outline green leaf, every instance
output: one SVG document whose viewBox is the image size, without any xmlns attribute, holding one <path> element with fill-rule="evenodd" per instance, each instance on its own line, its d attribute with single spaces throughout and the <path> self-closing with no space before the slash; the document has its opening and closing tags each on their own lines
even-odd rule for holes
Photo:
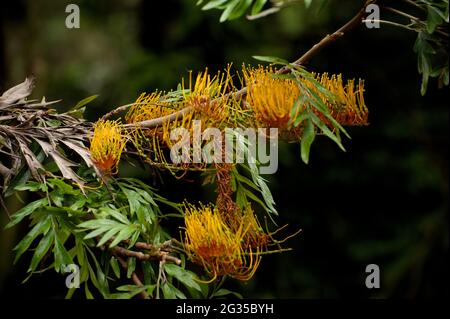
<svg viewBox="0 0 450 319">
<path fill-rule="evenodd" d="M 59 272 L 67 265 L 72 264 L 73 262 L 71 257 L 55 233 L 55 245 L 53 251 L 54 251 L 55 265 L 55 269 L 58 273 Z"/>
<path fill-rule="evenodd" d="M 106 212 L 108 216 L 110 216 L 114 218 L 123 224 L 128 225 L 130 224 L 130 222 L 125 215 L 118 211 L 114 209 L 107 207 L 101 209 L 102 212 Z"/>
<path fill-rule="evenodd" d="M 138 192 L 129 189 L 125 187 L 121 187 L 122 190 L 127 198 L 129 203 L 130 211 L 132 217 L 141 205 L 140 201 L 141 197 Z"/>
<path fill-rule="evenodd" d="M 107 278 L 103 271 L 102 267 L 101 266 L 97 264 L 97 277 L 98 285 L 97 287 L 104 297 L 106 297 L 109 293 L 109 286 Z"/>
<path fill-rule="evenodd" d="M 152 262 L 146 261 L 142 261 L 141 264 L 142 271 L 144 275 L 144 283 L 147 284 L 151 284 L 151 283 L 156 281 L 156 275 L 151 263 Z"/>
<path fill-rule="evenodd" d="M 269 56 L 253 56 L 253 58 L 257 60 L 274 64 L 278 64 L 285 65 L 289 64 L 289 62 L 283 59 L 277 57 Z"/>
<path fill-rule="evenodd" d="M 73 110 L 77 110 L 83 107 L 98 97 L 98 95 L 93 95 L 88 97 L 87 97 L 77 103 L 72 109 Z"/>
<path fill-rule="evenodd" d="M 28 191 L 35 192 L 41 190 L 39 191 L 47 192 L 48 190 L 47 184 L 33 181 L 30 181 L 25 184 L 19 185 L 14 187 L 15 190 L 20 191 Z"/>
<path fill-rule="evenodd" d="M 216 8 L 219 8 L 220 6 L 230 0 L 214 0 L 209 2 L 201 8 L 203 9 L 201 10 L 208 10 Z M 198 6 L 198 3 L 197 4 Z"/>
<path fill-rule="evenodd" d="M 77 196 L 80 195 L 80 191 L 78 189 L 74 189 L 74 187 L 63 180 L 58 178 L 53 178 L 55 179 L 49 179 L 48 182 L 49 185 L 60 190 L 61 192 L 61 194 L 66 194 L 73 195 Z"/>
<path fill-rule="evenodd" d="M 109 247 L 113 247 L 120 243 L 122 241 L 127 240 L 133 235 L 136 230 L 132 227 L 127 227 L 120 230 L 120 231 L 111 243 Z"/>
<path fill-rule="evenodd" d="M 232 0 L 227 6 L 220 17 L 220 20 L 219 20 L 221 23 L 227 20 L 233 12 L 234 8 L 238 5 L 241 0 Z"/>
<path fill-rule="evenodd" d="M 41 199 L 33 202 L 27 205 L 21 209 L 11 216 L 11 220 L 5 227 L 6 229 L 11 227 L 17 224 L 23 220 L 23 219 L 31 214 L 40 207 L 48 205 L 48 201 L 46 197 Z"/>
<path fill-rule="evenodd" d="M 175 299 L 177 298 L 182 299 L 186 299 L 186 296 L 179 290 L 174 286 L 168 282 L 166 282 L 161 285 L 161 288 L 165 299 Z"/>
<path fill-rule="evenodd" d="M 436 8 L 431 5 L 428 5 L 427 8 L 428 13 L 427 18 L 427 32 L 431 34 L 432 33 L 436 30 L 437 26 L 444 22 L 445 17 L 443 13 L 442 13 Z"/>
<path fill-rule="evenodd" d="M 46 216 L 38 222 L 26 236 L 15 246 L 14 250 L 17 250 L 16 255 L 14 261 L 15 264 L 20 257 L 29 247 L 32 243 L 37 237 L 38 235 L 42 234 L 46 234 L 49 230 L 51 226 L 51 216 Z"/>
<path fill-rule="evenodd" d="M 311 113 L 311 118 L 315 125 L 321 129 L 323 134 L 324 134 L 332 140 L 344 151 L 345 151 L 345 149 L 342 144 L 339 138 L 329 129 L 327 125 L 323 122 L 313 113 Z"/>
<path fill-rule="evenodd" d="M 176 279 L 186 286 L 197 290 L 201 293 L 201 289 L 200 285 L 193 279 L 197 276 L 195 274 L 174 264 L 164 264 L 164 268 L 167 273 L 168 274 Z"/>
<path fill-rule="evenodd" d="M 235 295 L 237 298 L 242 299 L 243 299 L 242 295 L 236 292 L 234 292 L 223 288 L 221 289 L 220 289 L 213 294 L 212 297 L 222 297 L 231 294 Z"/>
<path fill-rule="evenodd" d="M 268 0 L 256 0 L 252 6 L 251 15 L 255 15 L 261 11 Z"/>
<path fill-rule="evenodd" d="M 122 226 L 120 225 L 118 226 L 116 226 L 108 230 L 102 237 L 99 241 L 97 245 L 97 247 L 99 247 L 103 245 L 122 229 Z"/>
<path fill-rule="evenodd" d="M 253 0 L 240 0 L 237 6 L 233 9 L 231 13 L 228 17 L 228 20 L 233 20 L 238 18 L 244 15 L 249 8 L 252 4 Z"/>
<path fill-rule="evenodd" d="M 85 294 L 87 299 L 94 299 L 94 298 L 88 287 L 88 283 L 86 281 L 85 286 Z"/>
<path fill-rule="evenodd" d="M 115 275 L 119 280 L 120 278 L 120 268 L 117 260 L 113 255 L 110 260 L 110 262 L 111 268 L 112 268 Z"/>
<path fill-rule="evenodd" d="M 51 230 L 47 232 L 47 233 L 41 240 L 36 248 L 35 252 L 32 258 L 32 259 L 28 272 L 33 272 L 36 268 L 44 256 L 48 251 L 52 245 L 54 241 L 54 232 Z"/>
<path fill-rule="evenodd" d="M 304 163 L 308 165 L 310 149 L 313 142 L 315 138 L 315 131 L 313 123 L 310 119 L 307 119 L 305 124 L 303 133 L 301 141 L 301 157 Z"/>
<path fill-rule="evenodd" d="M 135 270 L 136 266 L 136 258 L 133 257 L 129 257 L 127 261 L 127 278 L 131 278 L 132 274 Z"/>
</svg>

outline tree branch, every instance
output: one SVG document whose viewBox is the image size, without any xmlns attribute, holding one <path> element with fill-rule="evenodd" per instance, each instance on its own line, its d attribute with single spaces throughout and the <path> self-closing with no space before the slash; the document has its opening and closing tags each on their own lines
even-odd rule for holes
<svg viewBox="0 0 450 319">
<path fill-rule="evenodd" d="M 326 35 L 321 41 L 316 44 L 298 59 L 291 64 L 301 66 L 305 64 L 313 57 L 323 49 L 331 44 L 348 32 L 361 24 L 366 14 L 366 7 L 371 4 L 375 3 L 378 0 L 366 0 L 365 4 L 355 16 L 344 25 L 336 31 L 334 33 Z M 162 117 L 130 124 L 122 125 L 126 129 L 132 129 L 138 127 L 142 129 L 149 129 L 157 127 L 167 122 L 171 122 L 181 117 L 192 110 L 192 107 L 188 106 L 176 112 Z M 239 99 L 246 95 L 247 91 L 246 86 L 238 91 L 231 93 L 220 99 L 232 96 L 236 99 Z M 286 66 L 277 71 L 278 74 L 283 74 L 288 73 L 292 70 Z"/>
<path fill-rule="evenodd" d="M 169 251 L 163 251 L 158 248 L 157 250 L 151 253 L 145 253 L 131 250 L 118 246 L 114 246 L 116 247 L 109 248 L 113 254 L 116 254 L 127 257 L 134 257 L 139 260 L 144 261 L 156 260 L 160 261 L 163 260 L 175 263 L 175 264 L 180 265 L 182 260 L 174 256 L 169 255 Z M 140 243 L 143 245 L 140 245 L 142 249 L 148 249 L 142 247 L 148 247 L 146 243 Z M 150 245 L 154 248 L 151 249 L 155 249 L 153 245 Z"/>
<path fill-rule="evenodd" d="M 317 54 L 324 48 L 328 46 L 333 43 L 344 35 L 348 32 L 361 24 L 366 14 L 366 8 L 367 6 L 376 2 L 376 0 L 367 0 L 364 5 L 356 15 L 344 25 L 333 33 L 325 36 L 321 41 L 316 44 L 292 64 L 299 66 L 305 65 L 309 60 Z M 285 67 L 281 69 L 278 72 L 282 74 L 289 73 L 290 71 L 288 67 Z"/>
</svg>

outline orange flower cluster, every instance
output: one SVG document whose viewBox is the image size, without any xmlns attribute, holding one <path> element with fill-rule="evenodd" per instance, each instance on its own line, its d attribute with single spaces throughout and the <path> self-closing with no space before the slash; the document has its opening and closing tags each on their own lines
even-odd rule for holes
<svg viewBox="0 0 450 319">
<path fill-rule="evenodd" d="M 330 77 L 326 72 L 321 75 L 315 75 L 320 84 L 335 95 L 336 100 L 332 102 L 325 100 L 325 102 L 328 106 L 331 114 L 341 125 L 348 126 L 357 126 L 368 125 L 368 110 L 365 104 L 364 97 L 364 81 L 360 79 L 356 86 L 354 80 L 349 80 L 345 86 L 343 82 L 342 75 L 333 75 Z"/>
<path fill-rule="evenodd" d="M 114 174 L 117 170 L 117 166 L 126 142 L 126 138 L 123 134 L 121 128 L 120 123 L 116 121 L 104 121 L 100 120 L 94 124 L 94 131 L 93 136 L 91 139 L 90 151 L 91 157 L 95 165 L 105 174 Z"/>
<path fill-rule="evenodd" d="M 257 123 L 266 127 L 285 129 L 289 128 L 290 113 L 301 92 L 297 84 L 293 81 L 289 79 L 277 78 L 273 76 L 275 74 L 271 68 L 243 68 L 245 82 L 247 87 L 247 101 L 254 113 L 255 119 Z"/>
<path fill-rule="evenodd" d="M 364 84 L 361 79 L 356 86 L 353 79 L 344 84 L 341 75 L 334 75 L 330 77 L 327 73 L 315 75 L 315 79 L 300 77 L 295 80 L 277 76 L 272 68 L 259 67 L 255 68 L 243 68 L 245 83 L 247 87 L 247 101 L 253 111 L 257 126 L 273 127 L 280 128 L 282 134 L 289 130 L 293 133 L 300 133 L 299 128 L 292 125 L 291 118 L 299 115 L 308 105 L 300 105 L 294 115 L 293 110 L 295 104 L 302 100 L 306 103 L 307 99 L 301 99 L 302 94 L 309 98 L 313 95 L 318 96 L 327 107 L 332 117 L 342 125 L 367 125 L 368 117 L 368 111 L 363 99 Z M 323 115 L 317 109 L 312 108 L 314 113 L 318 115 L 327 123 Z M 317 85 L 328 91 L 331 95 L 325 95 Z"/>
<path fill-rule="evenodd" d="M 248 280 L 254 275 L 261 261 L 261 254 L 267 243 L 267 238 L 263 241 L 259 242 L 258 234 L 263 232 L 251 208 L 248 208 L 238 224 L 231 226 L 222 215 L 216 207 L 201 205 L 197 207 L 187 204 L 185 210 L 185 237 L 184 244 L 185 250 L 188 256 L 193 262 L 203 266 L 207 273 L 212 275 L 211 282 L 219 276 L 227 275 L 236 279 L 244 281 Z"/>
</svg>

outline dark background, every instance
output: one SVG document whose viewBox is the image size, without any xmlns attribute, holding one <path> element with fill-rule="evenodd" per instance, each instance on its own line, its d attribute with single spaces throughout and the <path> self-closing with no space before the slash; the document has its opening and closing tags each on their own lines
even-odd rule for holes
<svg viewBox="0 0 450 319">
<path fill-rule="evenodd" d="M 347 152 L 343 152 L 328 139 L 318 138 L 312 148 L 309 166 L 301 163 L 299 145 L 281 145 L 279 153 L 280 168 L 277 174 L 268 177 L 280 215 L 279 224 L 289 223 L 291 232 L 302 227 L 302 233 L 285 244 L 295 250 L 287 253 L 265 256 L 254 278 L 247 283 L 228 282 L 225 287 L 238 290 L 246 297 L 282 298 L 343 298 L 440 297 L 449 295 L 448 280 L 448 122 L 447 89 L 438 91 L 436 81 L 431 81 L 426 97 L 420 95 L 420 78 L 413 49 L 416 33 L 383 25 L 380 29 L 367 29 L 362 26 L 323 51 L 310 62 L 309 69 L 320 72 L 343 73 L 345 78 L 359 77 L 366 80 L 366 101 L 370 111 L 370 126 L 348 129 L 353 139 L 344 141 Z M 63 99 L 58 108 L 64 111 L 83 98 L 95 94 L 101 96 L 88 106 L 87 117 L 92 121 L 114 107 L 134 101 L 140 92 L 174 88 L 189 70 L 222 69 L 231 61 L 238 68 L 243 62 L 257 64 L 252 55 L 269 55 L 294 60 L 326 34 L 333 32 L 358 11 L 362 1 L 334 1 L 319 14 L 313 9 L 306 12 L 302 5 L 293 6 L 273 16 L 251 22 L 244 19 L 220 24 L 218 11 L 202 12 L 193 0 L 142 1 L 138 0 L 76 1 L 81 10 L 81 29 L 65 29 L 65 6 L 73 1 L 22 0 L 2 2 L 0 29 L 0 92 L 22 81 L 30 73 L 38 78 L 33 98 Z M 12 265 L 12 248 L 26 231 L 26 224 L 0 233 L 0 296 L 11 298 L 60 298 L 64 296 L 64 279 L 50 273 L 33 276 L 25 285 L 27 259 L 21 259 L 16 267 Z M 167 176 L 161 188 L 163 194 L 172 199 L 212 199 L 214 195 L 194 183 L 176 181 Z M 376 263 L 381 269 L 381 288 L 370 290 L 365 287 L 365 266 Z M 17 198 L 8 198 L 8 204 L 13 212 L 22 205 Z M 0 217 L 2 229 L 8 220 L 3 211 Z M 143 173 L 124 169 L 129 176 Z"/>
</svg>

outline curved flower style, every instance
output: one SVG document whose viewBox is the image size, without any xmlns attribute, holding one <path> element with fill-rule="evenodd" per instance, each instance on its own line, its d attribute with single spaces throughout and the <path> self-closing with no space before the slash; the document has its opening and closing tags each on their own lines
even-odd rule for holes
<svg viewBox="0 0 450 319">
<path fill-rule="evenodd" d="M 119 121 L 104 121 L 100 120 L 94 124 L 94 131 L 92 139 L 91 138 L 90 152 L 92 159 L 96 166 L 105 174 L 113 174 L 117 167 L 119 161 L 126 142 L 126 139 L 122 132 Z"/>
<path fill-rule="evenodd" d="M 185 102 L 187 106 L 190 106 L 195 113 L 195 118 L 202 120 L 202 121 L 206 127 L 221 127 L 222 125 L 230 120 L 231 110 L 230 108 L 233 104 L 233 97 L 227 94 L 234 90 L 234 88 L 230 71 L 231 66 L 229 65 L 225 70 L 214 75 L 210 74 L 206 68 L 204 72 L 199 72 L 194 83 L 192 80 L 192 75 L 190 76 L 189 93 L 185 95 Z"/>
<path fill-rule="evenodd" d="M 237 230 L 232 230 L 222 217 L 218 210 L 210 206 L 206 206 L 202 205 L 198 208 L 192 205 L 186 205 L 185 218 L 185 236 L 184 244 L 187 255 L 193 262 L 203 266 L 207 272 L 213 276 L 211 281 L 215 280 L 218 276 L 228 275 L 239 280 L 248 280 L 252 277 L 259 265 L 261 258 L 259 249 L 252 251 L 249 246 L 243 245 L 244 239 L 248 229 L 242 221 Z"/>
</svg>

